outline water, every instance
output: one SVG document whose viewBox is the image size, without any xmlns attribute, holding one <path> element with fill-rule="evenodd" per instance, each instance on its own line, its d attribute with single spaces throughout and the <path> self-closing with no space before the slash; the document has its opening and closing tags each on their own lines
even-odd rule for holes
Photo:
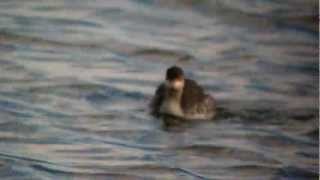
<svg viewBox="0 0 320 180">
<path fill-rule="evenodd" d="M 221 179 L 225 180 L 244 179 L 318 179 L 318 80 L 318 30 L 316 0 L 286 0 L 282 1 L 242 0 L 184 0 L 180 1 L 132 0 L 93 1 L 85 0 L 34 0 L 22 1 L 0 1 L 0 179 Z M 174 63 L 183 66 L 189 77 L 197 80 L 217 99 L 219 114 L 216 121 L 183 123 L 165 127 L 161 121 L 148 115 L 147 106 L 156 87 L 163 78 L 166 68 Z"/>
</svg>

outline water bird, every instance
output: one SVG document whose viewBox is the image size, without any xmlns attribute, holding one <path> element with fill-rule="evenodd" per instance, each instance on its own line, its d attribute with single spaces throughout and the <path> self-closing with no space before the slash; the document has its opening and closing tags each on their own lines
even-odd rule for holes
<svg viewBox="0 0 320 180">
<path fill-rule="evenodd" d="M 166 74 L 165 81 L 158 86 L 152 99 L 150 104 L 151 114 L 157 117 L 164 115 L 168 115 L 189 120 L 206 120 L 213 119 L 216 114 L 216 107 L 214 98 L 208 94 L 206 94 L 203 88 L 195 81 L 191 79 L 186 78 L 183 69 L 177 66 L 173 66 L 167 69 Z"/>
</svg>

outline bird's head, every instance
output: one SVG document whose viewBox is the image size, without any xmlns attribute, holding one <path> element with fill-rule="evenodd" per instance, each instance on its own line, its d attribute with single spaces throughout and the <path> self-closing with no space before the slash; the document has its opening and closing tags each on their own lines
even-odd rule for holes
<svg viewBox="0 0 320 180">
<path fill-rule="evenodd" d="M 182 69 L 180 67 L 176 66 L 171 66 L 173 67 L 168 68 L 166 74 L 166 86 L 169 90 L 174 91 L 180 91 L 182 90 L 184 86 L 184 82 L 185 78 L 184 77 L 184 73 Z"/>
</svg>

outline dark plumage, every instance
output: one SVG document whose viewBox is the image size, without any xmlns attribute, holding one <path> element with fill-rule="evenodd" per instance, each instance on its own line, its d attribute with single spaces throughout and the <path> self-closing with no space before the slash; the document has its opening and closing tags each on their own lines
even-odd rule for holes
<svg viewBox="0 0 320 180">
<path fill-rule="evenodd" d="M 183 78 L 184 74 L 183 70 L 180 68 L 176 66 L 174 66 L 172 67 L 167 69 L 166 76 L 166 80 L 167 80 L 171 81 L 176 79 L 177 78 Z"/>
<path fill-rule="evenodd" d="M 171 115 L 178 116 L 182 117 L 186 119 L 210 119 L 214 117 L 215 113 L 215 103 L 213 98 L 209 95 L 205 93 L 202 87 L 197 84 L 194 80 L 184 78 L 183 72 L 181 68 L 174 66 L 167 70 L 166 78 L 167 82 L 160 84 L 156 91 L 154 96 L 150 105 L 151 110 L 151 114 L 158 116 L 162 114 L 166 114 Z M 167 86 L 174 82 L 178 79 L 182 79 L 183 85 L 181 88 L 177 88 L 175 89 Z"/>
</svg>

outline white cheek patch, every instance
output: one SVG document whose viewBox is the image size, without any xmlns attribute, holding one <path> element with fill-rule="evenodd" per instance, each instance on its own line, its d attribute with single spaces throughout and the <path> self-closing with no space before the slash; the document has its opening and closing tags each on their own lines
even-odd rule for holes
<svg viewBox="0 0 320 180">
<path fill-rule="evenodd" d="M 172 82 L 166 81 L 166 85 L 168 88 L 172 88 L 178 90 L 178 89 L 182 89 L 184 86 L 184 81 L 182 80 L 177 80 Z"/>
<path fill-rule="evenodd" d="M 174 89 L 182 89 L 184 84 L 183 81 L 174 81 L 172 85 Z"/>
</svg>

